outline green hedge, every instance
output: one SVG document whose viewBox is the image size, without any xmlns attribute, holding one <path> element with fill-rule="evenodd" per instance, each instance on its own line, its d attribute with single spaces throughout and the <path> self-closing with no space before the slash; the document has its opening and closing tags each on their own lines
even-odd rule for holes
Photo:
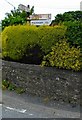
<svg viewBox="0 0 82 120">
<path fill-rule="evenodd" d="M 42 66 L 55 66 L 59 68 L 69 69 L 73 69 L 73 70 L 77 71 L 82 69 L 82 63 L 81 58 L 82 60 L 82 55 L 80 51 L 80 48 L 76 48 L 72 46 L 71 48 L 69 45 L 70 44 L 65 41 L 67 40 L 56 43 L 56 45 L 52 47 L 52 51 L 44 57 L 42 64 Z"/>
<path fill-rule="evenodd" d="M 17 61 L 26 63 L 37 64 L 41 64 L 41 62 L 44 67 L 44 65 L 49 66 L 56 66 L 60 68 L 70 69 L 77 70 L 81 70 L 82 62 L 82 57 L 80 49 L 82 48 L 76 47 L 76 48 L 72 45 L 71 47 L 70 45 L 67 41 L 65 37 L 67 29 L 64 25 L 60 26 L 53 26 L 55 27 L 47 26 L 41 26 L 39 27 L 27 25 L 18 25 L 16 26 L 12 26 L 6 27 L 2 33 L 2 53 L 3 59 Z M 78 37 L 79 39 L 79 36 Z"/>
<path fill-rule="evenodd" d="M 1 53 L 2 45 L 2 33 L 0 31 L 0 51 Z"/>
<path fill-rule="evenodd" d="M 64 36 L 66 29 L 64 26 L 54 26 L 56 27 L 44 26 L 38 27 L 26 25 L 25 26 L 21 25 L 17 25 L 19 26 L 10 26 L 5 28 L 2 34 L 2 38 L 3 52 L 3 59 L 7 59 L 9 58 L 16 61 L 16 60 L 19 61 L 23 61 L 29 63 L 29 62 L 31 63 L 40 64 L 44 55 L 50 52 L 51 50 L 52 45 L 53 45 L 57 44 L 55 43 L 62 39 L 63 40 L 65 36 Z M 40 61 L 39 62 L 39 63 L 36 62 Z"/>
<path fill-rule="evenodd" d="M 2 58 L 2 36 L 0 31 L 0 58 Z"/>
<path fill-rule="evenodd" d="M 59 41 L 64 39 L 65 38 L 66 28 L 66 27 L 62 25 L 63 26 L 56 26 L 52 27 L 48 26 L 40 26 L 38 32 L 39 38 L 39 42 L 42 49 L 45 53 L 46 54 L 50 52 L 51 51 L 51 47 L 57 43 Z"/>
<path fill-rule="evenodd" d="M 20 25 L 16 26 L 10 26 L 5 28 L 2 34 L 2 39 L 3 57 L 9 57 L 15 60 L 17 60 L 21 59 L 24 54 L 25 53 L 27 48 L 30 48 L 36 44 L 37 44 L 37 38 L 36 31 L 36 27 L 32 26 L 32 27 L 23 26 Z"/>
</svg>

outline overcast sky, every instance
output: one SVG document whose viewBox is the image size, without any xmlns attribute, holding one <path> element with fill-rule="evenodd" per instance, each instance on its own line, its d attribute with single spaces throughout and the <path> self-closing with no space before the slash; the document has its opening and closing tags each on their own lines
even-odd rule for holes
<svg viewBox="0 0 82 120">
<path fill-rule="evenodd" d="M 81 0 L 1 0 L 0 7 L 0 20 L 4 18 L 5 17 L 5 13 L 10 12 L 13 8 L 14 5 L 17 9 L 19 4 L 23 4 L 27 6 L 28 5 L 32 6 L 30 7 L 34 6 L 34 11 L 36 14 L 40 14 L 40 13 L 44 14 L 42 13 L 46 14 L 51 13 L 52 15 L 52 19 L 54 19 L 54 15 L 55 16 L 60 13 L 63 13 L 69 11 L 73 11 L 80 10 L 80 4 Z M 13 6 L 11 6 L 11 5 L 7 3 L 7 1 L 11 3 Z"/>
</svg>

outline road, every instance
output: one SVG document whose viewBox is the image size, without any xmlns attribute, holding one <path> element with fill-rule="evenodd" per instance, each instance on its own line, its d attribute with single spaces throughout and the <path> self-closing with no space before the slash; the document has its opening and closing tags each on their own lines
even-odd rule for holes
<svg viewBox="0 0 82 120">
<path fill-rule="evenodd" d="M 77 108 L 70 108 L 69 110 L 67 109 L 66 111 L 66 108 L 62 107 L 62 109 L 59 109 L 57 105 L 56 105 L 52 107 L 46 104 L 45 106 L 42 102 L 41 104 L 39 98 L 37 98 L 34 96 L 35 97 L 29 96 L 25 96 L 25 94 L 21 95 L 19 95 L 14 92 L 7 91 L 3 91 L 3 98 L 2 113 L 2 117 L 5 118 L 80 118 L 80 110 L 79 108 L 75 109 Z M 33 99 L 34 97 L 34 101 Z"/>
</svg>

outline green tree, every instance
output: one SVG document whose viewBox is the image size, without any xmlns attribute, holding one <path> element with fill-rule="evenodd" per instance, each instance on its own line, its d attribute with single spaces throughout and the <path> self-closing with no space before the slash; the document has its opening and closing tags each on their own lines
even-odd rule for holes
<svg viewBox="0 0 82 120">
<path fill-rule="evenodd" d="M 67 21 L 69 22 L 64 22 L 64 25 L 67 26 L 66 35 L 67 39 L 70 44 L 71 45 L 76 46 L 74 47 L 80 46 L 80 47 L 82 51 L 82 22 L 78 21 Z"/>
<path fill-rule="evenodd" d="M 74 47 L 80 46 L 80 47 L 82 51 L 82 11 L 68 11 L 70 12 L 66 12 L 62 14 L 57 14 L 55 18 L 55 20 L 53 20 L 51 24 L 52 26 L 56 25 L 60 25 L 58 24 L 62 25 L 62 24 L 66 26 L 67 28 L 65 36 L 66 37 L 68 42 L 69 42 L 71 46 L 76 46 Z"/>
<path fill-rule="evenodd" d="M 10 25 L 12 25 L 25 24 L 27 21 L 27 17 L 28 17 L 34 13 L 34 5 L 30 10 L 30 12 L 28 13 L 24 11 L 20 11 L 19 9 L 10 10 L 12 11 L 10 13 L 6 13 L 6 15 L 5 19 L 2 20 L 2 30 L 6 27 Z"/>
<path fill-rule="evenodd" d="M 56 15 L 54 20 L 52 21 L 51 25 L 56 25 L 61 23 L 64 22 L 73 21 L 71 22 L 75 21 L 79 21 L 82 22 L 82 11 L 68 11 L 70 12 L 66 12 L 62 14 L 58 14 Z"/>
</svg>

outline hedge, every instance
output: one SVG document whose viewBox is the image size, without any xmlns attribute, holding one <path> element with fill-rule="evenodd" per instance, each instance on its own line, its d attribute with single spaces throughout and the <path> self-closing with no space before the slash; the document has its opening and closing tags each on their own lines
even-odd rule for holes
<svg viewBox="0 0 82 120">
<path fill-rule="evenodd" d="M 46 54 L 50 52 L 51 51 L 51 47 L 57 43 L 59 41 L 64 39 L 65 38 L 66 28 L 66 27 L 62 25 L 63 26 L 57 26 L 57 25 L 53 27 L 47 26 L 43 26 L 39 27 L 38 33 L 39 37 L 39 42 L 42 49 L 45 53 Z"/>
<path fill-rule="evenodd" d="M 0 54 L 2 50 L 2 35 L 0 31 Z"/>
<path fill-rule="evenodd" d="M 2 34 L 2 39 L 3 57 L 9 57 L 13 59 L 13 60 L 17 60 L 21 59 L 26 51 L 27 48 L 31 48 L 31 46 L 35 46 L 33 45 L 37 44 L 37 38 L 36 31 L 36 27 L 32 26 L 33 27 L 28 27 L 19 25 L 17 26 L 10 26 L 5 28 Z"/>
<path fill-rule="evenodd" d="M 72 45 L 70 46 L 69 42 L 68 44 L 68 38 L 66 41 L 66 35 L 67 29 L 64 25 L 51 27 L 52 26 L 41 26 L 39 27 L 27 25 L 18 25 L 16 26 L 12 26 L 6 27 L 2 33 L 2 53 L 3 59 L 16 61 L 33 64 L 40 64 L 48 66 L 56 66 L 60 68 L 70 69 L 77 70 L 81 70 L 82 62 L 82 58 L 81 47 L 79 46 L 76 47 Z M 79 39 L 79 36 L 78 37 Z"/>
<path fill-rule="evenodd" d="M 25 26 L 21 25 L 17 25 L 19 26 L 10 26 L 5 28 L 2 34 L 2 38 L 3 52 L 3 59 L 9 59 L 9 58 L 15 61 L 23 61 L 27 63 L 31 63 L 40 64 L 43 58 L 43 56 L 51 51 L 51 48 L 54 43 L 55 46 L 56 42 L 57 42 L 62 39 L 63 40 L 65 36 L 64 36 L 66 29 L 64 26 L 54 26 L 56 27 L 44 26 L 38 27 L 26 25 Z"/>
<path fill-rule="evenodd" d="M 2 57 L 2 36 L 0 31 L 0 60 Z"/>
</svg>

